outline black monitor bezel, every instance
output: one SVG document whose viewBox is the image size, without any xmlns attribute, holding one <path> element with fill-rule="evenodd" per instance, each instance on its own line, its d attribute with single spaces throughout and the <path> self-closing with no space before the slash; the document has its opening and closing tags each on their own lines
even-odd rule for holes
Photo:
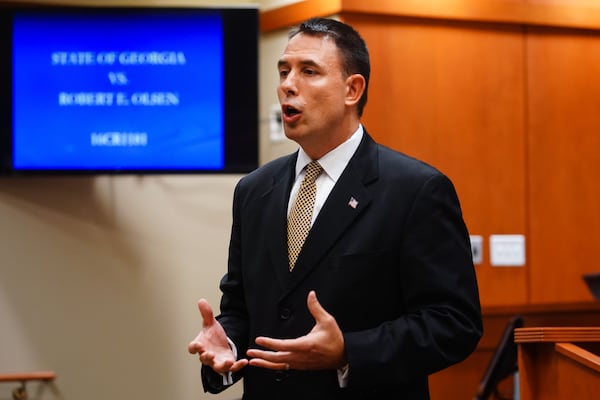
<svg viewBox="0 0 600 400">
<path fill-rule="evenodd" d="M 247 173 L 257 168 L 259 136 L 258 111 L 258 9 L 254 7 L 207 7 L 143 6 L 113 6 L 47 5 L 34 4 L 30 5 L 20 5 L 2 4 L 0 8 L 0 50 L 4 56 L 0 58 L 0 176 L 47 175 L 156 174 L 192 174 Z M 13 117 L 12 100 L 12 22 L 15 12 L 38 12 L 63 14 L 94 13 L 117 14 L 132 13 L 154 13 L 169 14 L 217 12 L 222 16 L 224 31 L 224 108 L 225 112 L 224 165 L 223 169 L 154 169 L 150 168 L 136 169 L 107 168 L 103 169 L 14 169 L 12 163 L 12 121 Z"/>
</svg>

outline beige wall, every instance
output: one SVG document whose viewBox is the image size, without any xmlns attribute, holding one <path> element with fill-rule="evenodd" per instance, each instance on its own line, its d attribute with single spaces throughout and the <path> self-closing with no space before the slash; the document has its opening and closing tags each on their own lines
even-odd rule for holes
<svg viewBox="0 0 600 400">
<path fill-rule="evenodd" d="M 219 299 L 218 282 L 225 271 L 229 231 L 232 190 L 240 175 L 202 175 L 198 176 L 144 176 L 57 178 L 0 178 L 0 373 L 53 370 L 59 375 L 54 388 L 43 388 L 39 396 L 37 383 L 28 385 L 31 397 L 40 399 L 90 400 L 125 399 L 231 399 L 241 396 L 240 384 L 219 396 L 208 396 L 201 391 L 198 359 L 187 354 L 186 346 L 202 326 L 196 307 L 197 298 L 205 297 L 216 307 Z M 285 43 L 285 31 L 260 38 L 260 100 L 261 158 L 262 162 L 296 148 L 291 142 L 270 142 L 268 138 L 268 108 L 275 103 L 276 61 Z M 0 399 L 8 399 L 15 383 L 0 383 Z M 178 4 L 205 5 L 208 1 L 177 1 Z M 252 3 L 248 1 L 212 1 L 212 3 Z M 128 3 L 157 4 L 161 2 L 147 0 Z M 271 8 L 277 1 L 265 1 Z"/>
</svg>

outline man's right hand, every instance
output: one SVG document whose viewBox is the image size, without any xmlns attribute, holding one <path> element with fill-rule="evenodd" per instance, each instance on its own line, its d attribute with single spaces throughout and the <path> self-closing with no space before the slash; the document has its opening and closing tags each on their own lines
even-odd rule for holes
<svg viewBox="0 0 600 400">
<path fill-rule="evenodd" d="M 201 363 L 212 368 L 215 372 L 223 374 L 238 371 L 248 364 L 248 359 L 243 359 L 237 360 L 228 342 L 226 334 L 223 328 L 215 318 L 212 308 L 205 299 L 198 300 L 198 308 L 203 320 L 203 328 L 192 342 L 188 346 L 188 351 L 192 354 L 198 354 Z"/>
</svg>

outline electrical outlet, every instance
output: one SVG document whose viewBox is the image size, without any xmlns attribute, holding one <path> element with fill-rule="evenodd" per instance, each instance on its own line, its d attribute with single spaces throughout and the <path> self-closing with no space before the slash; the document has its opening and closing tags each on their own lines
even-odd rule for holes
<svg viewBox="0 0 600 400">
<path fill-rule="evenodd" d="M 482 236 L 478 235 L 470 235 L 470 239 L 472 255 L 473 264 L 476 265 L 481 264 L 483 260 L 483 240 Z"/>
</svg>

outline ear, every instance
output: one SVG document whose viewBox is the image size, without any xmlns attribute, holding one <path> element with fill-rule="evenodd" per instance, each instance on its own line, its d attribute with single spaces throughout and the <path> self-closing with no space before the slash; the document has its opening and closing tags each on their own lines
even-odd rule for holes
<svg viewBox="0 0 600 400">
<path fill-rule="evenodd" d="M 362 96 L 365 90 L 366 84 L 365 78 L 360 74 L 352 74 L 347 78 L 346 83 L 347 87 L 346 100 L 346 105 L 353 106 L 357 104 Z"/>
</svg>

